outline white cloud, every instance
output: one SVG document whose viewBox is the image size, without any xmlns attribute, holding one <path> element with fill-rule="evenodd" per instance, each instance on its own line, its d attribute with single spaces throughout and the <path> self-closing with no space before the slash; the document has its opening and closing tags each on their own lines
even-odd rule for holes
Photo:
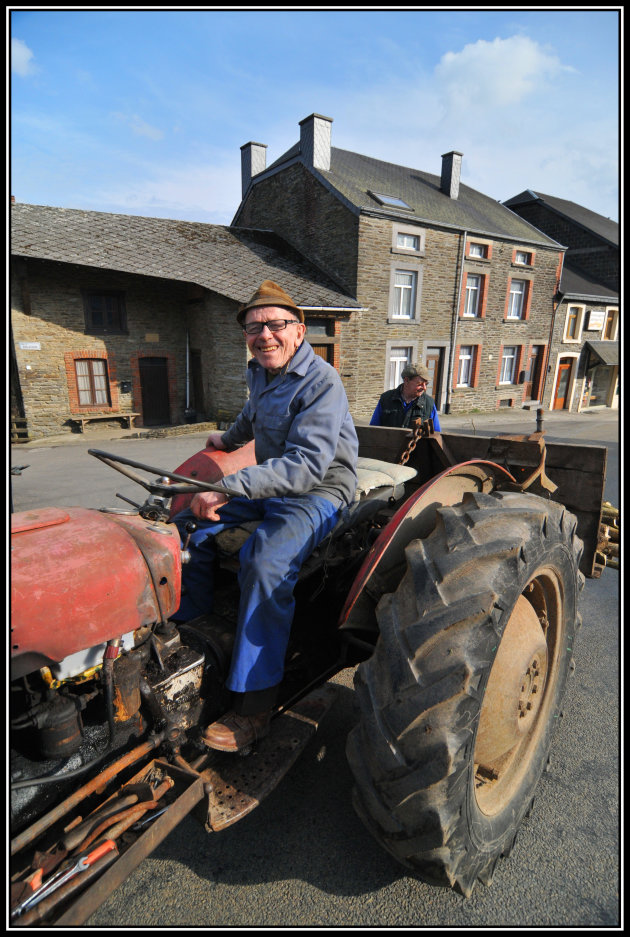
<svg viewBox="0 0 630 937">
<path fill-rule="evenodd" d="M 34 55 L 23 40 L 15 38 L 11 38 L 11 68 L 12 72 L 22 77 L 37 73 L 37 68 L 32 62 Z"/>
<path fill-rule="evenodd" d="M 525 98 L 543 90 L 550 80 L 565 72 L 575 71 L 570 67 L 563 65 L 557 57 L 526 36 L 514 36 L 507 39 L 481 40 L 465 46 L 460 52 L 446 52 L 434 72 L 438 83 L 438 92 L 443 99 L 448 112 L 458 113 L 476 106 L 486 111 L 494 107 L 510 107 L 521 103 Z"/>
<path fill-rule="evenodd" d="M 117 112 L 113 114 L 115 118 L 129 126 L 133 133 L 139 136 L 143 136 L 156 141 L 162 139 L 164 135 L 163 131 L 149 124 L 136 114 L 133 115 Z"/>
</svg>

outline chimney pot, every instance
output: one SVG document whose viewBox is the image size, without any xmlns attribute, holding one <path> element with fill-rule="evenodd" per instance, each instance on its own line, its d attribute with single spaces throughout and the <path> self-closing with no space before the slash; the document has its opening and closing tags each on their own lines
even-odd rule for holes
<svg viewBox="0 0 630 937">
<path fill-rule="evenodd" d="M 451 151 L 442 155 L 442 161 L 441 182 L 440 187 L 442 192 L 454 200 L 458 198 L 461 173 L 461 166 L 463 154 L 457 151 Z"/>
<path fill-rule="evenodd" d="M 300 128 L 300 142 L 301 154 L 307 166 L 318 170 L 329 171 L 331 162 L 331 129 L 332 119 L 315 113 L 299 122 Z"/>
<path fill-rule="evenodd" d="M 266 153 L 267 145 L 253 142 L 249 142 L 241 147 L 242 198 L 244 198 L 246 192 L 250 184 L 252 177 L 265 170 L 266 166 Z"/>
</svg>

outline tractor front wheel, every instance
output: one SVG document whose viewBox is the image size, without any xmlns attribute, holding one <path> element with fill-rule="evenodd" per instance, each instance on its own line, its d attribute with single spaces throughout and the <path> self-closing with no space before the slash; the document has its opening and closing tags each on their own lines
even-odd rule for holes
<svg viewBox="0 0 630 937">
<path fill-rule="evenodd" d="M 362 718 L 348 738 L 347 755 L 355 777 L 354 807 L 375 837 L 391 854 L 429 883 L 451 887 L 469 897 L 477 879 L 489 885 L 499 857 L 510 853 L 520 822 L 530 809 L 536 787 L 545 766 L 570 667 L 574 635 L 580 620 L 577 611 L 582 543 L 576 535 L 576 519 L 560 505 L 526 493 L 467 494 L 459 506 L 438 508 L 436 527 L 426 539 L 413 541 L 406 547 L 407 570 L 396 592 L 383 596 L 376 611 L 381 633 L 373 656 L 357 668 L 355 682 Z"/>
</svg>

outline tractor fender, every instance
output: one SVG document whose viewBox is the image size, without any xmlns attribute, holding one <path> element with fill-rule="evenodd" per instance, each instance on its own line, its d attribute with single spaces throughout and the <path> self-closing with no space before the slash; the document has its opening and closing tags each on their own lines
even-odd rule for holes
<svg viewBox="0 0 630 937">
<path fill-rule="evenodd" d="M 360 598 L 366 589 L 371 589 L 372 595 L 380 591 L 379 584 L 387 581 L 388 574 L 405 564 L 405 549 L 411 540 L 427 537 L 435 525 L 436 510 L 443 506 L 451 506 L 461 502 L 466 492 L 490 492 L 502 484 L 517 484 L 514 478 L 504 467 L 488 461 L 472 460 L 448 468 L 421 487 L 402 504 L 378 536 L 368 553 L 349 591 L 337 627 L 344 629 L 364 629 L 369 626 Z"/>
<path fill-rule="evenodd" d="M 176 474 L 199 480 L 204 482 L 213 483 L 243 468 L 256 464 L 254 441 L 250 441 L 245 445 L 233 451 L 220 450 L 213 447 L 207 447 L 192 456 L 175 470 Z M 190 494 L 181 494 L 173 497 L 170 512 L 170 519 L 180 512 L 188 507 L 194 495 Z"/>
</svg>

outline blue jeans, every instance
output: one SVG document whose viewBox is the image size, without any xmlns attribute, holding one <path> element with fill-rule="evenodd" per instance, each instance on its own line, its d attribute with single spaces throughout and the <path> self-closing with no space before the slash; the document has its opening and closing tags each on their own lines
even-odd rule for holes
<svg viewBox="0 0 630 937">
<path fill-rule="evenodd" d="M 185 621 L 211 611 L 213 599 L 214 536 L 221 531 L 254 520 L 262 521 L 241 548 L 239 577 L 240 595 L 237 629 L 230 671 L 226 684 L 229 689 L 238 693 L 263 690 L 278 685 L 283 677 L 284 663 L 295 607 L 293 593 L 300 569 L 307 558 L 337 523 L 341 510 L 328 500 L 316 495 L 304 495 L 297 497 L 254 499 L 235 498 L 219 509 L 220 522 L 198 519 L 188 508 L 173 519 L 184 542 L 187 536 L 185 523 L 192 520 L 198 525 L 189 542 L 191 561 L 182 567 L 182 581 L 187 591 L 173 620 Z"/>
</svg>

